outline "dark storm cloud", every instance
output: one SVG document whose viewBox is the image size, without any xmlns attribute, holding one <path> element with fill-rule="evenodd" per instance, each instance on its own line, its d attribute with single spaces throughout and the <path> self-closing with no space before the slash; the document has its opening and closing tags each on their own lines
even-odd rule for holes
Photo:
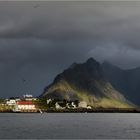
<svg viewBox="0 0 140 140">
<path fill-rule="evenodd" d="M 32 92 L 36 95 L 40 94 L 44 87 L 52 81 L 55 76 L 74 62 L 83 62 L 89 57 L 93 57 L 101 62 L 107 60 L 124 68 L 129 68 L 137 66 L 140 66 L 140 41 L 139 37 L 140 33 L 140 11 L 139 9 L 140 3 L 131 5 L 123 4 L 123 7 L 120 3 L 115 4 L 108 2 L 105 3 L 101 2 L 0 2 L 0 75 L 0 88 L 1 96 L 19 95 L 26 92 Z M 22 82 L 22 78 L 26 79 L 25 83 Z"/>
</svg>

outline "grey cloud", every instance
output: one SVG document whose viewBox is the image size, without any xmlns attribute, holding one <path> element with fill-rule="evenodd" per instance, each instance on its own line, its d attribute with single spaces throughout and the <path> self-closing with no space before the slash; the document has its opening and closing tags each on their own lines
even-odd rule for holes
<svg viewBox="0 0 140 140">
<path fill-rule="evenodd" d="M 87 58 L 92 57 L 96 58 L 100 62 L 107 60 L 123 68 L 128 68 L 140 66 L 140 41 L 139 37 L 140 31 L 140 12 L 138 4 L 126 5 L 115 4 L 108 2 L 106 3 L 100 2 L 31 2 L 0 2 L 0 75 L 0 88 L 1 96 L 5 96 L 20 95 L 25 92 L 31 92 L 35 95 L 39 95 L 45 86 L 49 84 L 57 74 L 61 72 L 74 62 L 84 62 Z M 25 78 L 27 82 L 22 84 L 22 78 Z"/>
</svg>

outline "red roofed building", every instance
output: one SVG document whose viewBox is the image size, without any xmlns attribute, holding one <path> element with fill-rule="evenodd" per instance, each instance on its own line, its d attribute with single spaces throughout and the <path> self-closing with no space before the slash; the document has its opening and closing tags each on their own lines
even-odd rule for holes
<svg viewBox="0 0 140 140">
<path fill-rule="evenodd" d="M 31 101 L 17 101 L 15 107 L 14 111 L 17 112 L 33 112 L 37 111 L 35 104 Z"/>
</svg>

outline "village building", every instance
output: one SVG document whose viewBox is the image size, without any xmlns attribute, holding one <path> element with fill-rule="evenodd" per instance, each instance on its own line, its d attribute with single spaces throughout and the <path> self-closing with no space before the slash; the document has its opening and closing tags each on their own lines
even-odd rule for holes
<svg viewBox="0 0 140 140">
<path fill-rule="evenodd" d="M 47 100 L 47 104 L 51 103 L 52 101 L 53 100 L 49 99 Z"/>
<path fill-rule="evenodd" d="M 56 102 L 55 107 L 57 109 L 64 109 L 61 105 L 60 106 L 58 102 Z"/>
<path fill-rule="evenodd" d="M 84 101 L 80 101 L 78 105 L 79 108 L 87 108 L 87 103 Z"/>
<path fill-rule="evenodd" d="M 74 102 L 71 103 L 71 104 L 73 108 L 76 108 L 76 106 Z"/>
<path fill-rule="evenodd" d="M 9 99 L 6 101 L 6 105 L 11 106 L 15 105 L 16 104 L 16 100 L 14 99 Z"/>
<path fill-rule="evenodd" d="M 36 112 L 37 110 L 37 109 L 35 105 L 32 101 L 17 101 L 16 103 L 13 111 L 18 112 Z"/>
<path fill-rule="evenodd" d="M 69 103 L 67 103 L 66 106 L 66 108 L 70 109 Z"/>
<path fill-rule="evenodd" d="M 87 106 L 87 109 L 92 109 L 92 107 L 91 106 Z"/>
<path fill-rule="evenodd" d="M 30 94 L 26 94 L 21 97 L 22 100 L 31 101 L 38 99 L 36 98 L 32 98 L 34 97 Z"/>
<path fill-rule="evenodd" d="M 22 96 L 25 98 L 33 98 L 33 95 L 29 94 L 26 94 Z"/>
</svg>

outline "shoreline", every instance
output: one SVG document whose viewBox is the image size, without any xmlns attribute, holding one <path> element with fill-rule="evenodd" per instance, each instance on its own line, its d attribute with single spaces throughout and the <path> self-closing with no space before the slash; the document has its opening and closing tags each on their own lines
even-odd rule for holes
<svg viewBox="0 0 140 140">
<path fill-rule="evenodd" d="M 44 113 L 140 113 L 140 109 L 134 108 L 136 109 L 72 109 L 60 110 L 48 109 L 47 110 L 45 109 L 40 110 L 42 111 L 41 114 Z M 11 110 L 7 110 L 3 111 L 5 110 L 1 111 L 0 109 L 0 113 L 40 113 L 40 112 L 39 110 L 35 112 L 28 111 L 14 112 Z"/>
</svg>

